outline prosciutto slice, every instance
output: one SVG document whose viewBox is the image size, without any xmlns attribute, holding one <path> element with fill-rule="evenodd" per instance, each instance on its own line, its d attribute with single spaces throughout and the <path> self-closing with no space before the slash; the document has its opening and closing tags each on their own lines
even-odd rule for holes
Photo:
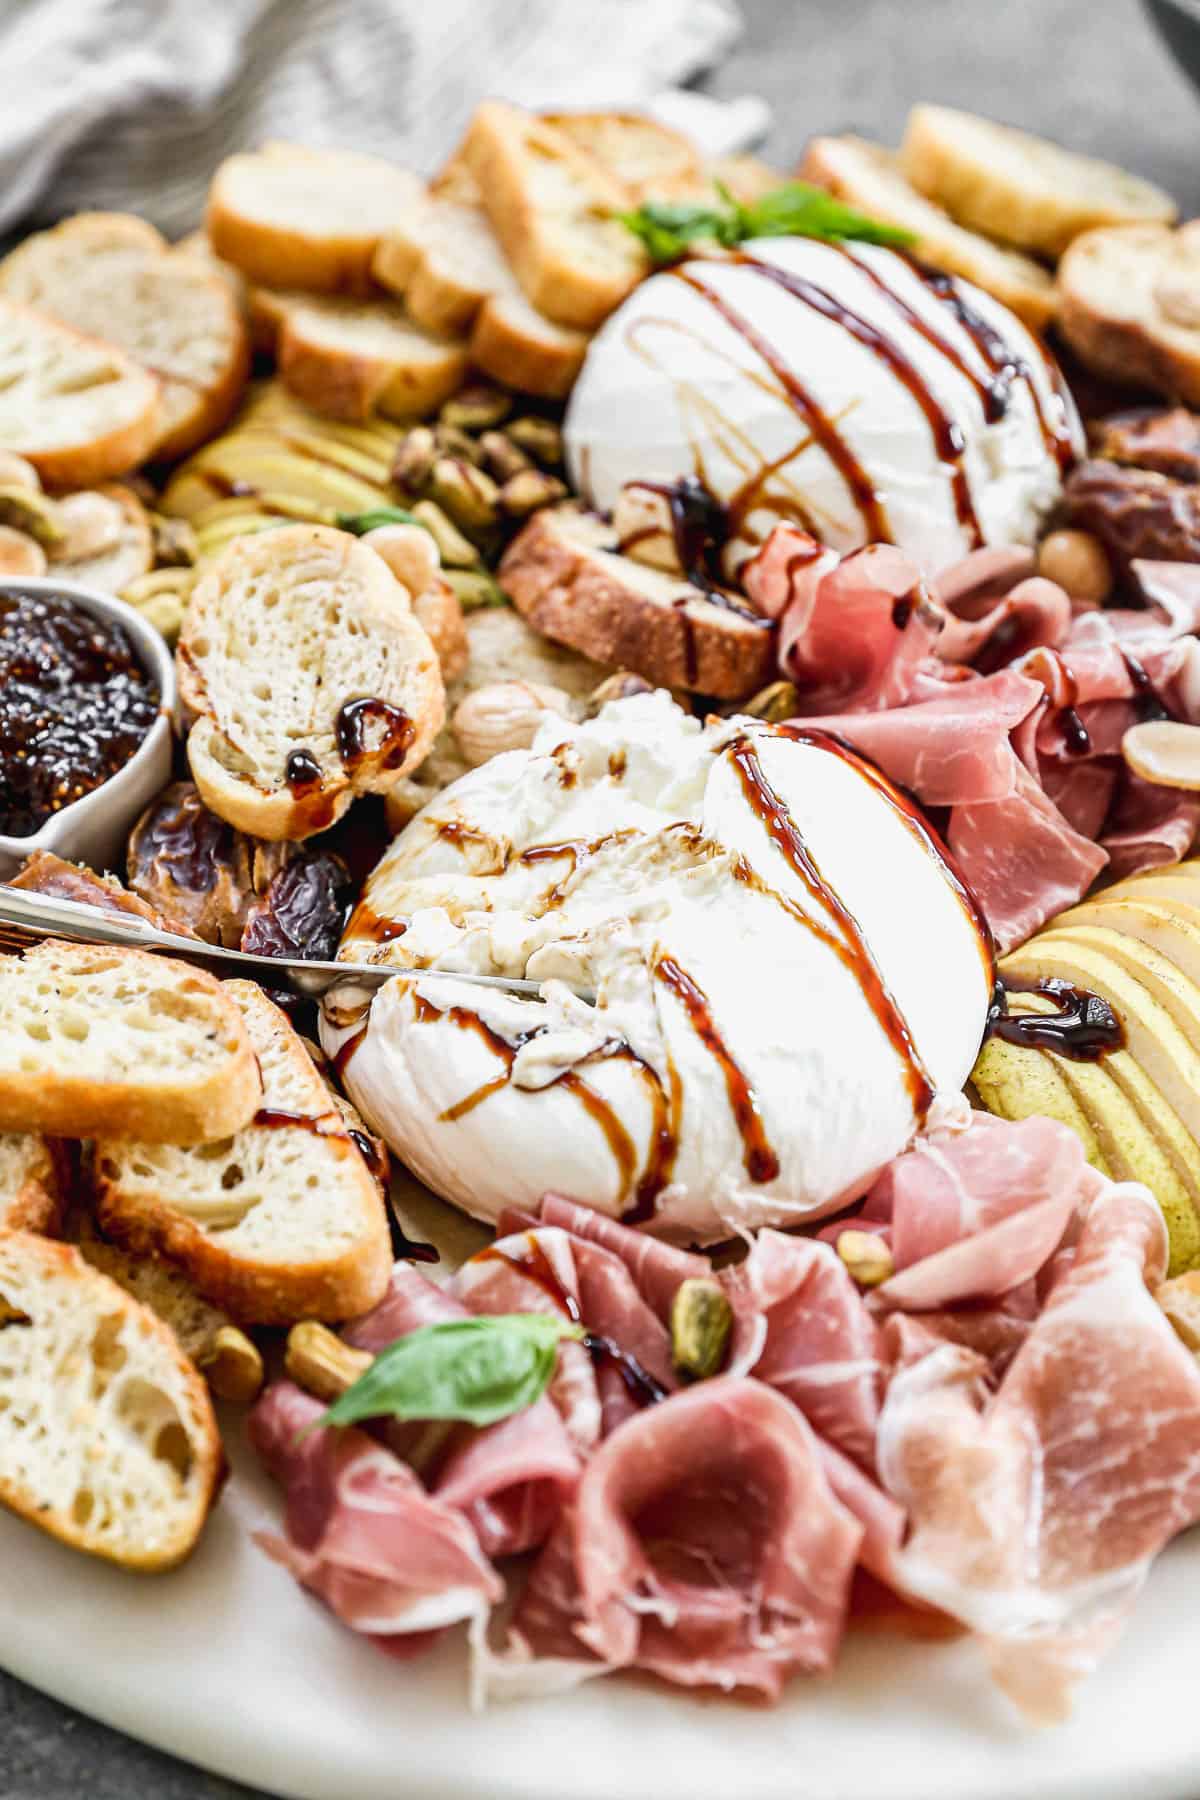
<svg viewBox="0 0 1200 1800">
<path fill-rule="evenodd" d="M 379 1432 L 387 1444 L 422 1473 L 438 1499 L 461 1510 L 471 1523 L 486 1554 L 497 1558 L 521 1553 L 542 1545 L 578 1481 L 580 1462 L 562 1419 L 549 1399 L 543 1397 L 531 1408 L 483 1429 L 437 1423 L 382 1421 Z M 352 1323 L 343 1334 L 348 1342 L 377 1353 L 397 1339 L 424 1326 L 470 1316 L 471 1308 L 429 1281 L 408 1263 L 397 1263 L 387 1295 L 371 1313 Z"/>
<path fill-rule="evenodd" d="M 775 1699 L 789 1673 L 828 1670 L 840 1641 L 862 1528 L 831 1490 L 817 1442 L 799 1411 L 774 1390 L 750 1378 L 723 1377 L 697 1385 L 626 1421 L 592 1454 L 575 1499 L 535 1569 L 516 1617 L 510 1655 L 519 1666 L 547 1657 L 566 1662 L 577 1677 L 618 1668 L 643 1668 L 679 1685 L 751 1690 Z"/>
<path fill-rule="evenodd" d="M 737 1317 L 757 1321 L 758 1332 L 743 1334 L 751 1341 L 732 1367 L 733 1372 L 750 1372 L 795 1402 L 821 1437 L 866 1467 L 871 1467 L 882 1391 L 883 1366 L 878 1330 L 844 1264 L 829 1244 L 766 1230 L 759 1233 L 745 1261 L 722 1277 Z"/>
<path fill-rule="evenodd" d="M 1030 1716 L 1047 1720 L 1063 1716 L 1073 1686 L 1117 1635 L 1157 1552 L 1200 1514 L 1200 1368 L 1173 1333 L 1150 1292 L 1165 1270 L 1166 1236 L 1160 1213 L 1145 1189 L 1105 1183 L 1090 1205 L 1074 1254 L 1057 1260 L 1055 1278 L 1042 1312 L 996 1388 L 982 1354 L 947 1342 L 901 1363 L 885 1398 L 878 1439 L 878 1464 L 885 1489 L 910 1515 L 910 1537 L 894 1561 L 905 1590 L 957 1617 L 980 1635 L 996 1680 Z"/>
<path fill-rule="evenodd" d="M 1200 826 L 1200 800 L 1136 780 L 1123 765 L 1120 742 L 1148 697 L 1182 719 L 1200 720 L 1200 646 L 1191 635 L 1200 625 L 1200 581 L 1187 565 L 1140 563 L 1136 568 L 1147 608 L 1103 611 L 1073 603 L 1061 588 L 1033 574 L 1027 550 L 980 550 L 925 583 L 916 565 L 891 546 L 872 546 L 838 562 L 792 525 L 780 524 L 743 572 L 748 593 L 779 624 L 780 665 L 798 689 L 800 723 L 835 731 L 929 808 L 948 813 L 937 821 L 1002 950 L 1024 940 L 1057 912 L 1078 901 L 1107 865 L 1119 876 L 1185 856 Z"/>
<path fill-rule="evenodd" d="M 289 1381 L 269 1387 L 248 1417 L 250 1442 L 286 1494 L 285 1535 L 260 1535 L 258 1543 L 321 1600 L 346 1625 L 396 1654 L 413 1654 L 429 1646 L 431 1634 L 462 1620 L 483 1618 L 504 1592 L 501 1580 L 484 1555 L 469 1523 L 461 1511 L 428 1494 L 415 1474 L 386 1448 L 359 1429 L 310 1429 L 327 1409 Z"/>
</svg>

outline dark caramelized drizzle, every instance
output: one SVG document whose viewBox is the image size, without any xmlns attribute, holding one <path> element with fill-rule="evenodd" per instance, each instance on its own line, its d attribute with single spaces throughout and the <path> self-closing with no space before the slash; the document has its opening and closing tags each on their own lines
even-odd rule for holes
<svg viewBox="0 0 1200 1800">
<path fill-rule="evenodd" d="M 344 1040 L 331 1059 L 332 1067 L 340 1080 L 344 1080 L 349 1063 L 366 1036 L 368 1026 L 364 1023 Z"/>
<path fill-rule="evenodd" d="M 854 978 L 905 1069 L 905 1083 L 918 1120 L 923 1121 L 933 1097 L 934 1088 L 903 1015 L 878 966 L 858 922 L 835 890 L 826 882 L 792 816 L 767 779 L 751 738 L 739 737 L 726 748 L 738 771 L 746 797 L 774 842 L 820 908 L 832 918 L 837 930 L 830 930 L 817 919 L 807 919 L 808 927 L 831 948 Z M 866 773 L 866 768 L 854 754 L 826 734 L 785 727 L 780 732 L 798 741 L 833 751 Z M 925 842 L 932 847 L 932 835 L 925 833 Z M 875 783 L 891 799 L 887 786 Z"/>
<path fill-rule="evenodd" d="M 348 939 L 360 936 L 369 937 L 377 944 L 385 944 L 403 936 L 407 929 L 407 921 L 384 919 L 374 911 L 368 900 L 362 899 L 353 912 L 346 927 L 345 935 Z"/>
<path fill-rule="evenodd" d="M 868 540 L 890 542 L 892 535 L 883 500 L 860 462 L 850 449 L 834 423 L 780 355 L 777 349 L 737 307 L 694 271 L 694 265 L 673 269 L 670 273 L 702 296 L 736 333 L 743 337 L 774 375 L 793 410 L 802 418 L 813 440 L 820 445 L 841 476 L 860 513 Z"/>
<path fill-rule="evenodd" d="M 949 309 L 975 344 L 993 377 L 997 395 L 1003 395 L 1005 407 L 1013 384 L 1018 379 L 1025 379 L 1047 450 L 1054 455 L 1062 471 L 1066 472 L 1075 460 L 1075 451 L 1068 422 L 1068 411 L 1059 373 L 1051 358 L 1042 350 L 1047 375 L 1055 391 L 1053 417 L 1049 416 L 1028 364 L 1015 353 L 998 331 L 968 303 L 953 276 L 931 268 L 909 254 L 905 259 L 918 277 Z"/>
<path fill-rule="evenodd" d="M 263 1107 L 256 1112 L 252 1121 L 255 1126 L 274 1129 L 296 1127 L 321 1137 L 343 1137 L 348 1136 L 341 1115 L 336 1111 L 318 1115 L 305 1114 L 278 1108 Z"/>
<path fill-rule="evenodd" d="M 294 795 L 299 795 L 321 783 L 323 776 L 321 765 L 315 755 L 308 749 L 302 747 L 290 751 L 285 764 L 285 782 Z"/>
<path fill-rule="evenodd" d="M 728 518 L 725 508 L 697 477 L 691 476 L 668 482 L 638 480 L 629 484 L 632 488 L 653 493 L 666 500 L 670 517 L 675 553 L 681 569 L 690 581 L 706 590 L 719 586 L 720 574 L 718 562 L 719 552 L 728 535 Z M 656 528 L 648 525 L 620 542 L 619 549 L 624 553 L 648 536 L 656 535 Z"/>
<path fill-rule="evenodd" d="M 478 1253 L 474 1261 L 499 1261 L 534 1283 L 549 1296 L 555 1307 L 574 1324 L 583 1325 L 578 1303 L 561 1282 L 538 1238 L 532 1231 L 526 1234 L 529 1259 L 515 1257 L 494 1245 Z M 632 1398 L 640 1405 L 656 1403 L 666 1398 L 668 1390 L 649 1373 L 633 1353 L 623 1350 L 611 1338 L 585 1330 L 582 1342 L 596 1366 L 606 1363 L 616 1369 Z"/>
<path fill-rule="evenodd" d="M 1078 681 L 1073 672 L 1058 651 L 1042 646 L 1028 656 L 1023 666 L 1032 677 L 1043 682 L 1047 701 L 1056 706 L 1060 725 L 1068 751 L 1077 755 L 1088 755 L 1092 748 L 1091 737 L 1076 707 L 1078 696 Z M 1049 665 L 1049 677 L 1042 674 L 1043 665 Z"/>
<path fill-rule="evenodd" d="M 381 698 L 369 696 L 345 702 L 337 714 L 335 732 L 339 754 L 345 767 L 351 771 L 369 755 L 384 769 L 393 769 L 402 765 L 415 737 L 413 722 L 404 710 Z M 377 747 L 370 749 L 367 743 L 367 724 L 378 721 L 383 725 L 382 737 Z"/>
<path fill-rule="evenodd" d="M 1164 702 L 1144 666 L 1127 648 L 1120 647 L 1121 657 L 1134 690 L 1134 704 L 1137 718 L 1140 723 L 1160 722 L 1176 716 Z"/>
<path fill-rule="evenodd" d="M 989 1012 L 985 1037 L 993 1036 L 1020 1047 L 1045 1049 L 1075 1061 L 1097 1061 L 1110 1052 L 1124 1047 L 1125 1029 L 1107 1000 L 1057 977 L 1025 983 L 1009 977 L 997 979 Z M 1049 1013 L 1009 1013 L 1007 996 L 1012 992 L 1047 994 L 1056 1001 L 1056 1011 Z"/>
<path fill-rule="evenodd" d="M 984 542 L 963 462 L 966 445 L 960 426 L 937 398 L 923 374 L 898 345 L 880 329 L 815 282 L 772 263 L 741 253 L 735 261 L 780 287 L 814 311 L 843 328 L 884 363 L 913 399 L 926 419 L 938 459 L 951 470 L 951 484 L 958 520 L 974 546 Z"/>
<path fill-rule="evenodd" d="M 395 1214 L 393 1207 L 388 1205 L 387 1213 L 393 1260 L 404 1260 L 426 1264 L 440 1263 L 440 1253 L 433 1244 L 418 1240 L 412 1240 L 406 1235 Z"/>
<path fill-rule="evenodd" d="M 715 1025 L 707 996 L 690 975 L 671 957 L 663 956 L 656 965 L 653 973 L 683 1004 L 692 1028 L 722 1071 L 731 1110 L 743 1141 L 745 1167 L 752 1182 L 766 1183 L 776 1179 L 780 1171 L 779 1160 L 767 1138 L 763 1119 L 754 1090 L 726 1046 Z"/>
</svg>

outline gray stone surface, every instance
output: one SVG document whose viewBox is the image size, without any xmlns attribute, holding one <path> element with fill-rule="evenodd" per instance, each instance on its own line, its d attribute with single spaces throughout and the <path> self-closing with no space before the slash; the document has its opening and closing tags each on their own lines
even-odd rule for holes
<svg viewBox="0 0 1200 1800">
<path fill-rule="evenodd" d="M 1200 211 L 1200 103 L 1172 65 L 1134 0 L 744 0 L 748 28 L 742 44 L 705 84 L 716 94 L 764 93 L 774 106 L 775 121 L 766 153 L 789 168 L 812 131 L 853 128 L 884 141 L 896 141 L 909 105 L 919 97 L 956 104 L 1055 135 L 1068 144 L 1122 161 L 1170 187 L 1189 211 Z M 78 1715 L 0 1674 L 0 1798 L 10 1800 L 252 1800 L 251 1791 L 199 1773 Z"/>
</svg>

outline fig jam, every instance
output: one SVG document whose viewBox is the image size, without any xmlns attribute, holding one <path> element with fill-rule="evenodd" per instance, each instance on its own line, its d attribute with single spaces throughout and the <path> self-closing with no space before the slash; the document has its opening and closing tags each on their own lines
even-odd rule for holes
<svg viewBox="0 0 1200 1800">
<path fill-rule="evenodd" d="M 159 693 L 120 627 L 92 616 L 67 598 L 49 595 L 27 596 L 0 590 L 0 834 L 31 836 L 52 815 L 100 786 L 132 757 L 148 733 L 159 710 Z"/>
</svg>

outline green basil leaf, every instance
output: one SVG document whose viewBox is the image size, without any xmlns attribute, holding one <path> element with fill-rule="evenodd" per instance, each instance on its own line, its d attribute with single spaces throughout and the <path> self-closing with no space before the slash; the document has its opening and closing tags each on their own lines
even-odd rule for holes
<svg viewBox="0 0 1200 1800">
<path fill-rule="evenodd" d="M 796 235 L 836 240 L 849 239 L 898 246 L 914 243 L 913 233 L 873 219 L 841 202 L 825 190 L 797 180 L 770 191 L 748 205 L 742 205 L 722 183 L 715 183 L 718 205 L 648 201 L 634 211 L 616 215 L 620 221 L 641 240 L 653 262 L 660 264 L 677 260 L 699 241 L 715 241 L 728 249 L 752 237 Z"/>
<path fill-rule="evenodd" d="M 838 200 L 825 190 L 805 182 L 795 181 L 770 191 L 743 209 L 747 237 L 797 235 L 831 239 L 850 239 L 888 245 L 910 244 L 915 240 L 911 232 L 875 220 Z"/>
<path fill-rule="evenodd" d="M 338 512 L 337 523 L 340 528 L 356 535 L 363 535 L 372 530 L 392 524 L 412 524 L 428 529 L 420 518 L 405 508 L 386 506 L 363 512 Z"/>
<path fill-rule="evenodd" d="M 472 1317 L 422 1327 L 389 1345 L 332 1405 L 319 1424 L 347 1425 L 363 1419 L 386 1416 L 404 1420 L 457 1420 L 483 1427 L 529 1407 L 542 1396 L 555 1371 L 559 1341 L 583 1337 L 582 1328 L 557 1314 L 539 1313 Z"/>
</svg>

